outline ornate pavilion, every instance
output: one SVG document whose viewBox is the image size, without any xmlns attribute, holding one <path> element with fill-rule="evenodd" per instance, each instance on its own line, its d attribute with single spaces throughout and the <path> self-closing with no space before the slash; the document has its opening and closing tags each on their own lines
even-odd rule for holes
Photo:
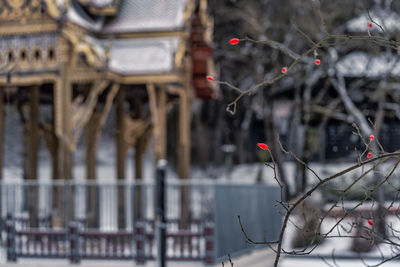
<svg viewBox="0 0 400 267">
<path fill-rule="evenodd" d="M 87 179 L 96 179 L 96 145 L 110 110 L 115 106 L 116 158 L 116 178 L 125 179 L 125 159 L 130 148 L 135 150 L 135 178 L 141 179 L 143 156 L 150 139 L 153 139 L 155 161 L 166 157 L 166 144 L 167 114 L 171 107 L 178 106 L 177 137 L 177 172 L 181 178 L 189 178 L 190 150 L 190 121 L 191 101 L 196 97 L 211 98 L 215 89 L 206 81 L 205 76 L 212 72 L 211 50 L 212 21 L 207 14 L 207 0 L 0 0 L 0 101 L 0 137 L 4 129 L 4 106 L 6 98 L 18 107 L 21 121 L 23 125 L 27 167 L 24 179 L 38 179 L 38 148 L 40 139 L 44 140 L 52 161 L 52 179 L 72 179 L 73 154 L 80 139 L 84 137 L 86 174 Z M 52 111 L 51 120 L 42 120 L 39 111 L 41 105 L 50 105 Z M 2 142 L 0 138 L 0 170 L 4 151 Z"/>
</svg>

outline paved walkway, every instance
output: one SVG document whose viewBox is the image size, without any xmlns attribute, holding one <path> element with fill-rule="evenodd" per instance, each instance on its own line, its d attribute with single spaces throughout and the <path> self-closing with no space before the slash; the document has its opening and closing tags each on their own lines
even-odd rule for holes
<svg viewBox="0 0 400 267">
<path fill-rule="evenodd" d="M 287 257 L 282 260 L 280 267 L 327 267 L 331 266 L 350 267 L 366 267 L 366 265 L 359 259 L 336 260 L 334 264 L 332 260 L 328 260 L 329 265 L 325 263 L 320 259 L 316 258 L 307 258 L 306 256 L 302 258 L 300 257 Z M 383 264 L 382 267 L 396 267 L 400 266 L 398 261 L 388 262 Z M 379 263 L 376 261 L 367 261 L 368 264 L 373 265 Z M 234 267 L 239 267 L 238 265 Z"/>
</svg>

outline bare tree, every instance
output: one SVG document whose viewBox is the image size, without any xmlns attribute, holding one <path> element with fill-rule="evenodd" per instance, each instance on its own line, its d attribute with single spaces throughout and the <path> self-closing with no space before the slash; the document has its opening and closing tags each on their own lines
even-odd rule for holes
<svg viewBox="0 0 400 267">
<path fill-rule="evenodd" d="M 273 241 L 255 241 L 247 235 L 239 219 L 244 234 L 248 242 L 256 244 L 268 244 L 276 253 L 274 266 L 278 266 L 282 254 L 311 254 L 319 245 L 316 239 L 338 238 L 352 238 L 356 244 L 365 240 L 370 244 L 389 244 L 393 252 L 391 257 L 382 256 L 381 263 L 400 256 L 397 242 L 399 229 L 386 221 L 386 216 L 397 217 L 397 193 L 390 200 L 390 204 L 385 203 L 384 191 L 391 187 L 394 192 L 400 191 L 391 180 L 400 162 L 400 152 L 386 152 L 379 139 L 385 118 L 398 119 L 398 94 L 393 90 L 398 82 L 398 50 L 400 43 L 396 40 L 397 26 L 400 19 L 395 12 L 400 6 L 392 1 L 335 1 L 335 3 L 323 1 L 265 1 L 222 1 L 213 4 L 215 9 L 234 24 L 241 20 L 239 31 L 233 36 L 239 38 L 239 45 L 224 51 L 218 56 L 240 60 L 249 68 L 231 71 L 232 76 L 222 76 L 218 83 L 229 89 L 235 96 L 226 108 L 229 113 L 236 114 L 241 108 L 263 113 L 272 164 L 266 163 L 274 172 L 274 177 L 282 191 L 281 198 L 278 202 L 284 211 L 283 225 L 278 239 Z M 325 177 L 309 166 L 314 153 L 321 145 L 315 140 L 321 140 L 312 130 L 317 129 L 320 136 L 324 134 L 326 125 L 331 119 L 354 127 L 353 131 L 360 144 L 353 154 L 354 165 L 334 174 Z M 319 190 L 325 189 L 352 173 L 352 181 L 339 188 L 333 188 L 337 197 L 318 217 L 318 223 L 311 219 L 313 225 L 310 229 L 310 223 L 300 226 L 293 219 L 296 213 L 302 214 L 301 207 L 305 207 L 311 195 Z M 280 141 L 274 114 L 276 100 L 284 95 L 292 97 L 291 132 L 284 145 Z M 283 242 L 288 224 L 312 235 L 310 242 L 299 249 L 285 248 Z M 290 183 L 290 178 L 285 173 L 283 162 L 285 155 L 297 163 L 295 183 Z M 349 208 L 346 201 L 349 192 L 361 184 L 364 196 Z M 336 221 L 323 232 L 321 228 L 328 217 L 334 217 Z M 239 50 L 239 56 L 234 58 L 235 49 Z M 370 203 L 369 209 L 365 210 L 365 203 Z M 354 215 L 358 220 L 349 220 Z M 291 149 L 286 150 L 285 145 Z"/>
</svg>

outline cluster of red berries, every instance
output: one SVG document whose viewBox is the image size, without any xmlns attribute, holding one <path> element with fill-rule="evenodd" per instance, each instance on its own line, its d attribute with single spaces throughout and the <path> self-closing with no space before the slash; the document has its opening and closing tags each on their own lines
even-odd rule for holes
<svg viewBox="0 0 400 267">
<path fill-rule="evenodd" d="M 236 45 L 241 41 L 237 38 L 233 38 L 229 40 L 229 43 L 232 45 Z M 267 145 L 263 143 L 258 143 L 257 145 L 263 150 L 267 150 L 269 149 L 268 145 Z M 316 59 L 315 61 L 315 65 L 319 66 L 321 64 L 321 60 L 320 59 Z M 283 67 L 281 70 L 281 71 L 284 75 L 287 71 L 287 67 Z M 367 222 L 371 227 L 373 225 L 373 221 L 370 219 L 368 219 Z M 375 136 L 371 134 L 369 138 L 371 142 L 372 141 L 375 139 Z M 372 22 L 368 22 L 367 26 L 369 27 L 367 28 L 372 28 L 373 26 Z M 207 76 L 207 80 L 212 81 L 213 81 L 213 77 L 209 76 Z M 367 158 L 371 158 L 372 155 L 369 151 L 367 154 Z M 314 0 L 313 1 L 314 3 Z"/>
<path fill-rule="evenodd" d="M 241 40 L 237 38 L 233 38 L 229 40 L 229 43 L 232 45 L 237 45 L 240 41 Z M 315 65 L 319 66 L 321 64 L 321 60 L 320 59 L 316 59 L 315 61 Z M 367 26 L 370 30 L 373 27 L 373 23 L 372 22 L 368 22 Z M 284 75 L 287 71 L 287 67 L 283 67 L 281 70 L 281 71 Z M 208 76 L 207 75 L 207 79 L 210 81 L 214 80 L 213 79 L 212 77 Z M 313 1 L 314 3 L 314 0 Z"/>
<path fill-rule="evenodd" d="M 241 41 L 237 38 L 233 38 L 229 40 L 229 43 L 232 45 L 236 45 Z M 319 66 L 321 64 L 321 60 L 320 59 L 316 59 L 315 61 L 315 65 Z M 287 72 L 287 67 L 283 67 L 281 70 L 281 71 L 283 74 Z M 206 76 L 207 80 L 212 81 L 213 81 L 213 77 L 209 76 Z"/>
<path fill-rule="evenodd" d="M 375 137 L 374 135 L 370 135 L 369 137 L 370 141 L 372 141 L 376 138 Z M 371 158 L 372 155 L 369 151 L 367 154 L 367 158 Z"/>
</svg>

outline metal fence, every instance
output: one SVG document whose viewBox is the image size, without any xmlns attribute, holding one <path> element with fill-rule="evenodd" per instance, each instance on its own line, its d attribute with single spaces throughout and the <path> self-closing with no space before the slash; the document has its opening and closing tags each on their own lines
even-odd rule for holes
<svg viewBox="0 0 400 267">
<path fill-rule="evenodd" d="M 228 254 L 241 253 L 261 246 L 247 243 L 241 229 L 238 216 L 240 216 L 243 227 L 246 233 L 252 240 L 261 241 L 273 241 L 277 240 L 281 227 L 281 221 L 282 215 L 279 214 L 280 209 L 276 202 L 280 197 L 280 191 L 275 187 L 271 187 L 263 185 L 231 185 L 217 185 L 215 191 L 215 239 L 217 240 L 215 253 L 216 258 L 224 257 Z"/>
<path fill-rule="evenodd" d="M 22 257 L 67 258 L 76 263 L 81 259 L 132 259 L 140 263 L 157 258 L 155 231 L 155 185 L 151 183 L 113 183 L 103 184 L 90 182 L 82 183 L 67 181 L 58 181 L 43 183 L 29 181 L 17 183 L 0 183 L 1 216 L 3 223 L 3 237 L 7 237 L 7 248 L 10 260 Z M 281 221 L 274 204 L 279 197 L 279 188 L 262 185 L 235 185 L 227 183 L 217 183 L 208 180 L 186 182 L 175 180 L 168 180 L 166 194 L 166 216 L 167 220 L 166 239 L 167 246 L 166 255 L 167 260 L 194 260 L 212 263 L 229 253 L 241 252 L 253 247 L 246 244 L 238 222 L 237 215 L 241 216 L 245 229 L 251 237 L 263 239 L 267 235 L 268 240 L 275 238 L 280 228 Z"/>
<path fill-rule="evenodd" d="M 58 181 L 43 183 L 27 181 L 18 183 L 0 183 L 1 205 L 1 218 L 5 218 L 7 214 L 11 214 L 17 223 L 17 228 L 31 227 L 40 228 L 63 228 L 71 221 L 81 222 L 84 227 L 106 231 L 132 230 L 136 218 L 150 220 L 154 220 L 154 201 L 155 185 L 151 183 L 106 183 L 99 184 L 91 182 L 83 183 L 64 181 Z M 169 182 L 167 188 L 167 220 L 175 220 L 180 218 L 182 192 L 187 189 L 189 198 L 187 202 L 189 212 L 187 220 L 212 218 L 213 188 L 212 183 L 184 183 L 179 181 Z"/>
</svg>

